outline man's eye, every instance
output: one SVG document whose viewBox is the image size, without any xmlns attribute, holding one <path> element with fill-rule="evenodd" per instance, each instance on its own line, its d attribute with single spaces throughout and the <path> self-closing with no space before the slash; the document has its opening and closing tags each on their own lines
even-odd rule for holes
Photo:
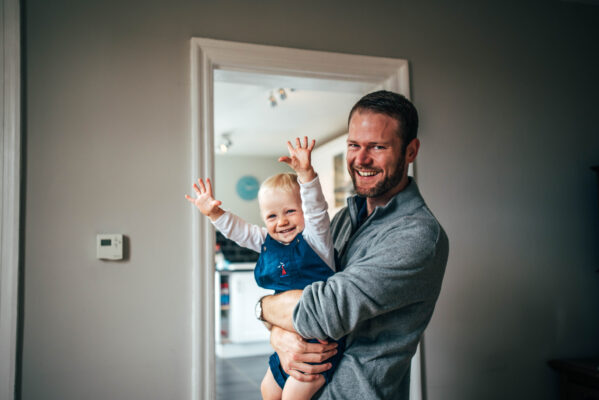
<svg viewBox="0 0 599 400">
<path fill-rule="evenodd" d="M 357 144 L 349 143 L 348 144 L 348 148 L 354 149 L 358 148 L 358 145 Z"/>
<path fill-rule="evenodd" d="M 373 147 L 375 148 L 373 149 L 379 150 L 383 150 L 387 148 L 385 146 L 377 145 Z"/>
</svg>

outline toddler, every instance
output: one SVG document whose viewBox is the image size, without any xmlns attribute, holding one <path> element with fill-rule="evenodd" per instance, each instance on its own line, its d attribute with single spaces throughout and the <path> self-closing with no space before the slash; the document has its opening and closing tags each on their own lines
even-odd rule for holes
<svg viewBox="0 0 599 400">
<path fill-rule="evenodd" d="M 278 161 L 287 163 L 297 174 L 278 174 L 269 178 L 261 185 L 258 195 L 260 209 L 266 228 L 250 224 L 235 215 L 220 208 L 221 202 L 214 199 L 210 180 L 206 178 L 206 184 L 200 179 L 193 187 L 198 197 L 185 196 L 208 218 L 221 233 L 241 245 L 261 253 L 255 268 L 255 278 L 259 286 L 280 292 L 292 289 L 302 289 L 312 282 L 325 280 L 335 273 L 334 255 L 327 207 L 318 178 L 311 164 L 311 153 L 316 141 L 308 142 L 308 138 L 304 136 L 304 144 L 297 137 L 295 149 L 288 141 L 289 157 L 281 157 Z M 291 377 L 282 369 L 278 355 L 274 353 L 269 360 L 269 367 L 261 385 L 263 399 L 310 399 L 331 377 L 341 357 L 343 340 L 338 346 L 336 355 L 324 362 L 332 362 L 332 368 L 322 373 L 316 381 L 302 382 Z"/>
</svg>

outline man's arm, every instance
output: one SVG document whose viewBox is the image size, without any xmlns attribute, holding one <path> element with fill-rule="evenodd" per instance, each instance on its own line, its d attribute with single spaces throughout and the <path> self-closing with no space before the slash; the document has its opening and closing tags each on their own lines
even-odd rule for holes
<svg viewBox="0 0 599 400">
<path fill-rule="evenodd" d="M 293 311 L 302 295 L 302 290 L 290 290 L 274 295 L 266 296 L 262 298 L 262 318 L 269 323 L 273 325 L 278 326 L 286 330 L 295 332 L 292 319 Z"/>
<path fill-rule="evenodd" d="M 436 222 L 419 220 L 408 228 L 396 226 L 378 235 L 376 249 L 370 241 L 354 244 L 357 248 L 353 250 L 354 254 L 345 269 L 329 278 L 326 282 L 316 282 L 306 287 L 292 314 L 293 325 L 297 332 L 304 337 L 327 338 L 339 339 L 352 331 L 361 322 L 392 311 L 414 304 L 436 300 L 440 287 L 447 255 L 446 237 Z"/>
</svg>

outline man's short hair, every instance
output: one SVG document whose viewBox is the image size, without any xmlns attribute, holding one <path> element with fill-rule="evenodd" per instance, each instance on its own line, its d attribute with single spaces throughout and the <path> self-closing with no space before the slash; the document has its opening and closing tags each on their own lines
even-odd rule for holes
<svg viewBox="0 0 599 400">
<path fill-rule="evenodd" d="M 402 142 L 402 152 L 404 152 L 408 144 L 417 137 L 418 123 L 418 114 L 416 108 L 407 98 L 400 94 L 383 90 L 381 90 L 364 95 L 353 107 L 350 112 L 348 120 L 348 125 L 355 111 L 361 112 L 368 111 L 386 115 L 398 121 L 398 134 Z"/>
<path fill-rule="evenodd" d="M 297 175 L 293 173 L 281 173 L 272 176 L 268 178 L 261 184 L 258 195 L 259 199 L 262 194 L 267 190 L 280 190 L 293 193 L 297 192 L 299 195 L 299 184 L 297 180 Z"/>
</svg>

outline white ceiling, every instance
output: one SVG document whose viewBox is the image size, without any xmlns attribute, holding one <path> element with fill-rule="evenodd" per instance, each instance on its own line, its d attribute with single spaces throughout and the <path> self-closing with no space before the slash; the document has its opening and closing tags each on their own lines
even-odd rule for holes
<svg viewBox="0 0 599 400">
<path fill-rule="evenodd" d="M 308 136 L 317 140 L 317 145 L 347 132 L 347 119 L 350 109 L 362 95 L 374 89 L 372 83 L 304 78 L 233 71 L 216 70 L 214 86 L 215 116 L 215 152 L 222 154 L 218 147 L 222 140 L 222 133 L 228 134 L 233 143 L 226 155 L 244 154 L 278 156 L 287 154 L 286 142 L 297 137 Z M 277 98 L 277 106 L 272 108 L 268 101 L 271 91 Z M 286 88 L 287 98 L 282 101 L 278 96 L 277 89 Z"/>
</svg>

